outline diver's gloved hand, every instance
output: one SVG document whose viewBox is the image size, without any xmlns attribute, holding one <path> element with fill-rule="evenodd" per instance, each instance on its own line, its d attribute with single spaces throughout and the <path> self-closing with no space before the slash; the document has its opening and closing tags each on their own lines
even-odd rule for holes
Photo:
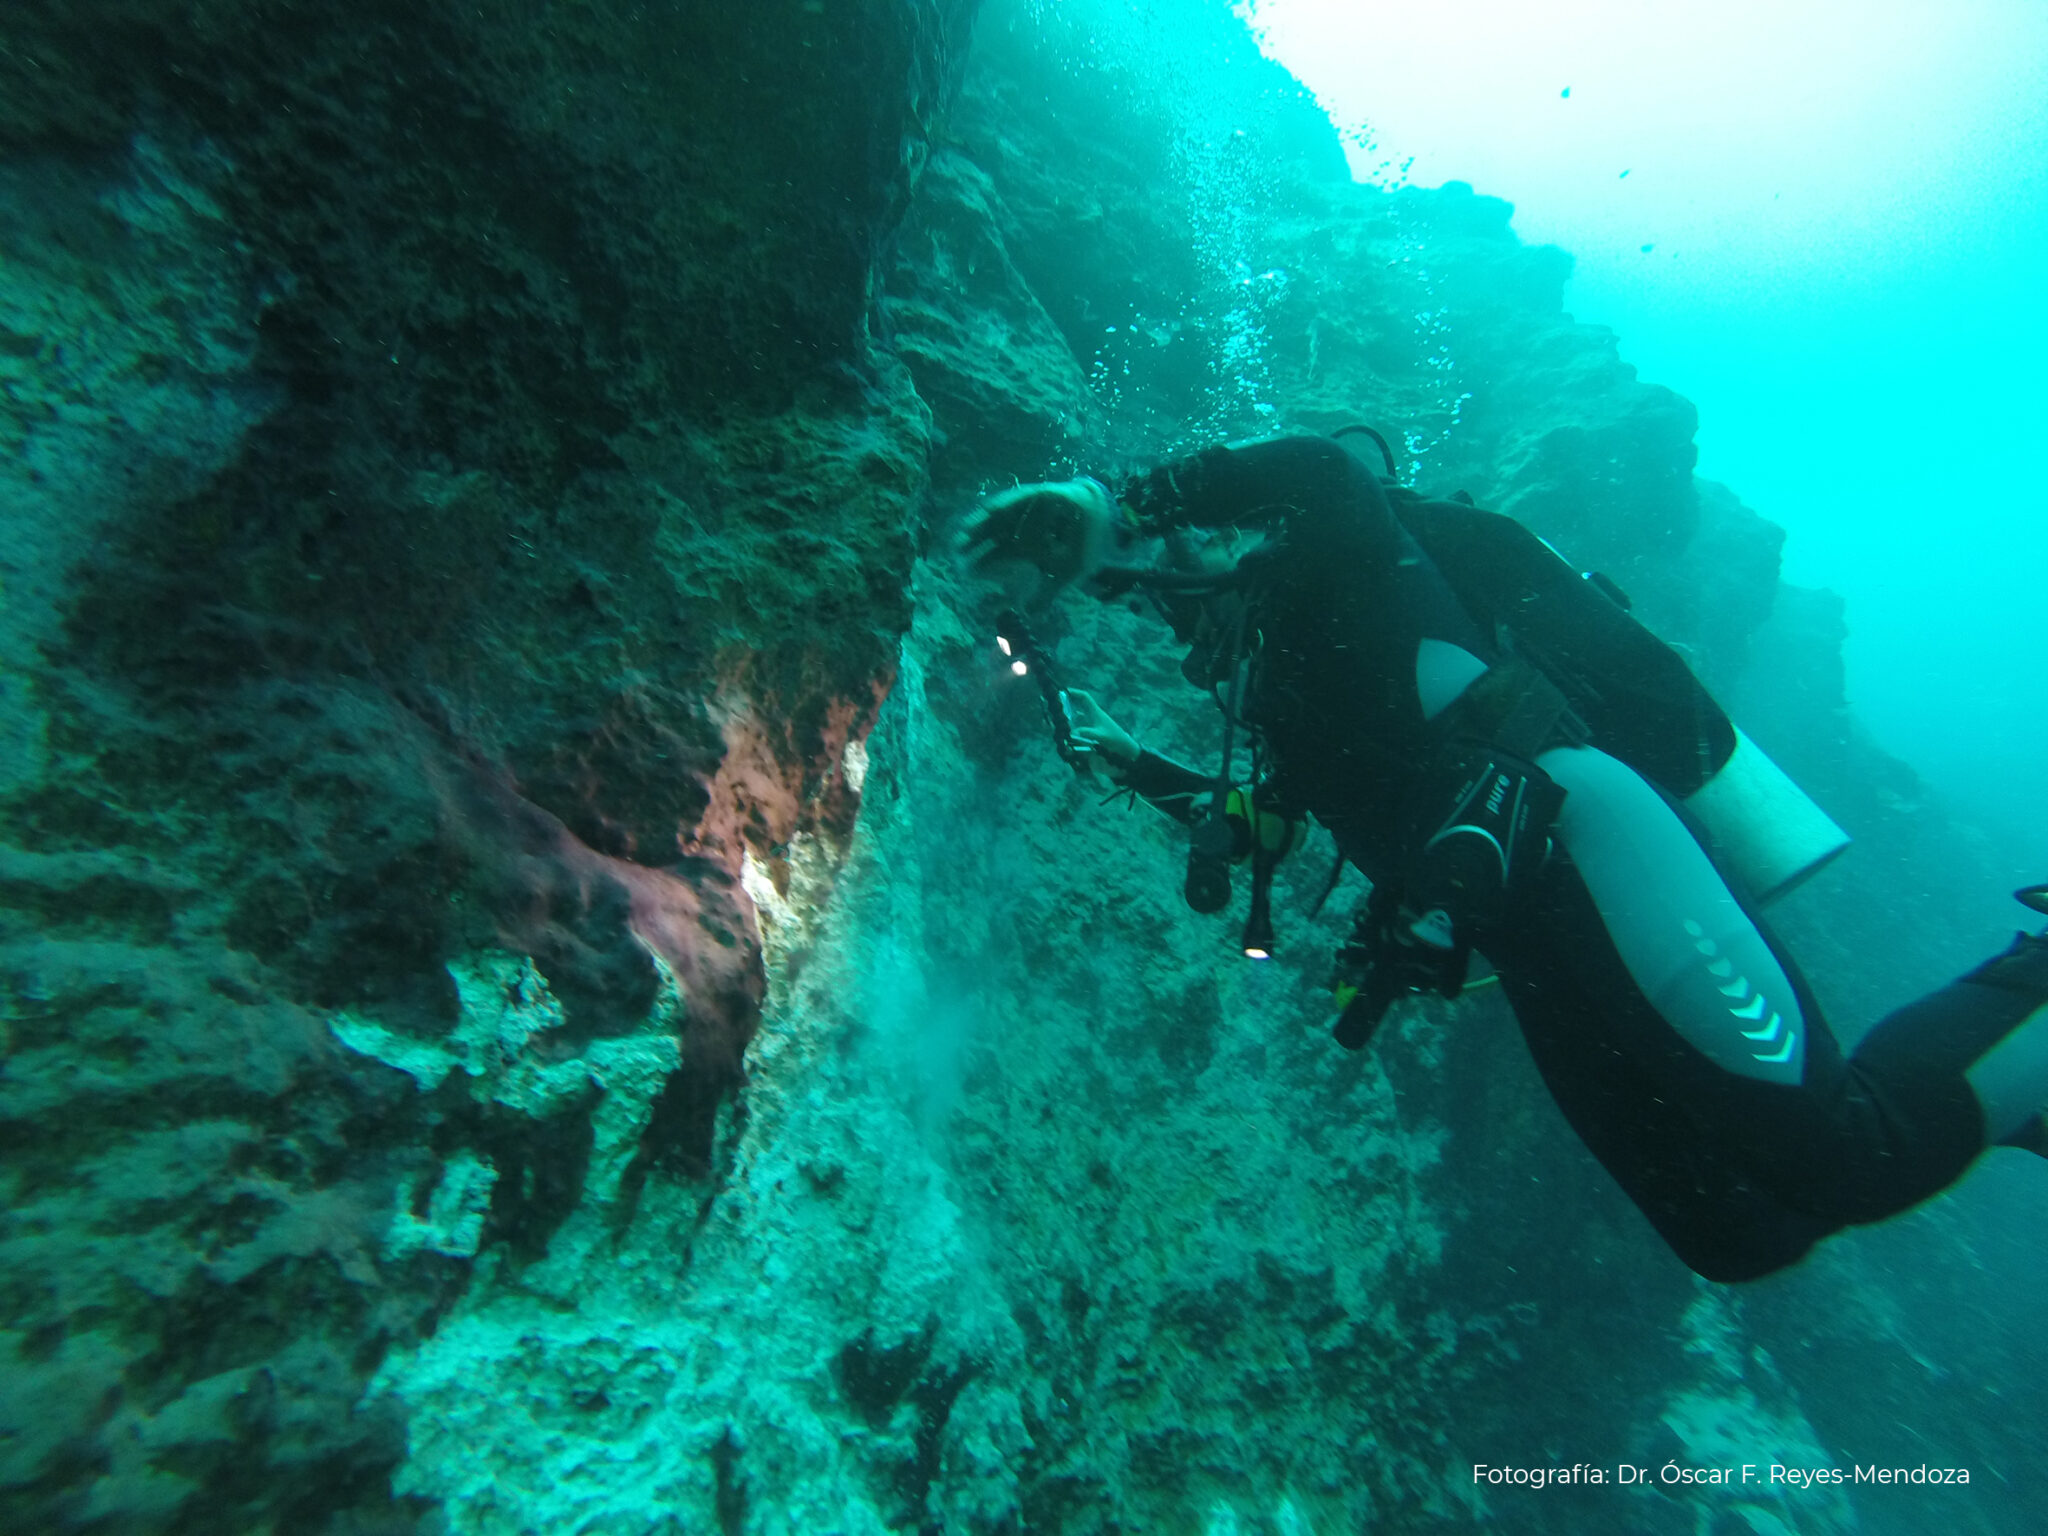
<svg viewBox="0 0 2048 1536">
<path fill-rule="evenodd" d="M 962 525 L 956 542 L 978 571 L 1001 582 L 1014 602 L 1029 609 L 1041 606 L 1066 586 L 1089 575 L 1102 564 L 1112 548 L 1119 512 L 1107 489 L 1093 479 L 1022 485 L 989 497 Z"/>
<path fill-rule="evenodd" d="M 1065 688 L 1059 697 L 1067 722 L 1069 739 L 1075 751 L 1084 755 L 1089 765 L 1118 779 L 1136 764 L 1142 751 L 1140 744 L 1085 690 Z"/>
<path fill-rule="evenodd" d="M 1464 986 L 1470 964 L 1470 945 L 1459 943 L 1445 949 L 1419 940 L 1416 932 L 1421 915 L 1386 885 L 1374 886 L 1365 907 L 1354 916 L 1352 935 L 1339 951 L 1332 989 L 1340 1011 L 1332 1031 L 1339 1044 L 1352 1051 L 1367 1046 L 1392 1002 L 1404 996 L 1431 990 L 1446 998 L 1457 996 Z"/>
</svg>

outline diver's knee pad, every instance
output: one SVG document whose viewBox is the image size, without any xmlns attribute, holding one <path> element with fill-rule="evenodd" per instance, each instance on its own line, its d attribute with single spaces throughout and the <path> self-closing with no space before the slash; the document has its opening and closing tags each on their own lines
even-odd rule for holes
<svg viewBox="0 0 2048 1536">
<path fill-rule="evenodd" d="M 1657 791 L 1625 764 L 1593 747 L 1570 747 L 1544 752 L 1536 761 L 1566 793 L 1555 834 L 1582 877 L 1623 963 L 1647 1000 L 1689 1044 L 1727 1072 L 1778 1084 L 1797 1085 L 1803 1078 L 1807 1024 L 1790 978 L 1687 826 Z"/>
</svg>

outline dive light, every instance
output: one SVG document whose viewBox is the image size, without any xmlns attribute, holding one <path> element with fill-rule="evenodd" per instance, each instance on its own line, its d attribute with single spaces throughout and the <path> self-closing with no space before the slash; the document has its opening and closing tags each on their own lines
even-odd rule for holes
<svg viewBox="0 0 2048 1536">
<path fill-rule="evenodd" d="M 1008 658 L 1011 672 L 1016 676 L 1036 675 L 1041 698 L 1053 733 L 1055 749 L 1060 758 L 1071 766 L 1080 767 L 1082 756 L 1073 745 L 1070 721 L 1061 696 L 1062 691 L 1045 652 L 1017 609 L 1005 609 L 997 618 L 997 642 L 1002 654 Z"/>
<path fill-rule="evenodd" d="M 1190 909 L 1208 915 L 1224 910 L 1231 898 L 1231 863 L 1244 856 L 1247 830 L 1243 817 L 1257 814 L 1228 781 L 1235 712 L 1224 710 L 1223 773 L 1203 808 L 1192 818 L 1183 894 Z M 1058 755 L 1071 766 L 1083 767 L 1086 754 L 1075 746 L 1062 689 L 1046 653 L 1017 609 L 1011 608 L 997 615 L 997 645 L 1015 676 L 1035 675 Z M 1270 909 L 1270 875 L 1287 847 L 1269 847 L 1254 821 L 1249 832 L 1253 877 L 1250 909 L 1242 938 L 1243 952 L 1250 958 L 1269 959 L 1275 944 Z"/>
</svg>

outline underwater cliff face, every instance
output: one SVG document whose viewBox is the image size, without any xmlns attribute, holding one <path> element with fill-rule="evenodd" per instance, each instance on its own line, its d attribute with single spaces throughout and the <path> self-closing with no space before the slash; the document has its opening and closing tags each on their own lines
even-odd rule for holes
<svg viewBox="0 0 2048 1536">
<path fill-rule="evenodd" d="M 1322 1030 L 1322 972 L 1356 888 L 1311 922 L 1326 844 L 1282 872 L 1282 957 L 1255 968 L 1182 903 L 1171 829 L 1099 799 L 1051 756 L 1034 692 L 991 662 L 984 612 L 931 535 L 984 486 L 1075 468 L 1107 472 L 1227 435 L 1378 421 L 1432 488 L 1466 487 L 1607 569 L 1731 687 L 1755 648 L 1810 679 L 1808 761 L 1852 782 L 1827 600 L 1777 588 L 1775 529 L 1691 471 L 1692 410 L 1560 310 L 1567 256 L 1519 245 L 1489 198 L 1351 187 L 1321 116 L 1214 8 L 1187 7 L 1175 51 L 1134 74 L 1075 8 L 921 0 L 853 4 L 360 6 L 136 1 L 96 12 L 24 2 L 0 24 L 0 363 L 9 451 L 0 468 L 0 975 L 7 1194 L 0 1518 L 20 1530 L 856 1532 L 1849 1529 L 1846 1501 L 1475 1492 L 1472 1461 L 1704 1459 L 1759 1431 L 1788 1458 L 1828 1454 L 1784 1357 L 1801 1335 L 1860 1365 L 1908 1337 L 1847 1259 L 1825 1277 L 1872 1309 L 1815 1328 L 1796 1282 L 1751 1302 L 1699 1286 L 1664 1254 L 1550 1109 L 1497 1002 L 1418 1006 L 1366 1057 L 1336 1051 Z M 1155 624 L 1076 602 L 1047 620 L 1061 665 L 1103 687 L 1149 742 L 1201 758 L 1213 733 Z"/>
<path fill-rule="evenodd" d="M 388 1487 L 405 1426 L 364 1392 L 388 1349 L 426 1337 L 490 1251 L 527 1263 L 586 1205 L 626 1214 L 649 1179 L 704 1180 L 765 986 L 746 850 L 776 882 L 799 832 L 842 837 L 857 803 L 845 766 L 892 680 L 927 454 L 928 416 L 900 365 L 868 336 L 874 272 L 964 48 L 970 6 L 557 7 L 144 3 L 10 6 L 0 58 L 0 335 L 5 376 L 5 961 L 9 1164 L 7 1525 L 231 1530 L 406 1518 Z"/>
</svg>

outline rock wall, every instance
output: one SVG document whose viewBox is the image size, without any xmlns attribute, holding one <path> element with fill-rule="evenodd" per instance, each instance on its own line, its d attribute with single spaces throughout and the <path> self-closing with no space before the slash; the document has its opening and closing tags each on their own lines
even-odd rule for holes
<svg viewBox="0 0 2048 1536">
<path fill-rule="evenodd" d="M 17 1529 L 406 1529 L 425 1504 L 390 1489 L 406 1426 L 364 1391 L 388 1350 L 428 1337 L 490 1253 L 524 1267 L 580 1212 L 626 1224 L 650 1182 L 701 1191 L 729 1153 L 742 1062 L 766 985 L 747 860 L 784 885 L 793 838 L 842 839 L 858 801 L 847 772 L 892 680 L 928 460 L 929 412 L 869 328 L 877 266 L 963 56 L 972 4 L 440 7 L 160 0 L 87 8 L 25 0 L 0 21 L 0 310 L 5 724 L 0 989 L 6 1000 L 7 1287 L 0 1521 Z"/>
<path fill-rule="evenodd" d="M 1881 1523 L 1843 1498 L 1605 1488 L 1504 1495 L 1472 1484 L 1471 1462 L 1688 1461 L 1884 1450 L 1878 1403 L 1917 1395 L 1969 1424 L 1964 1385 L 2017 1346 L 2002 1319 L 1940 1348 L 1980 1369 L 1933 1382 L 1889 1255 L 1985 1237 L 1953 1210 L 1740 1294 L 1700 1286 L 1667 1256 L 1549 1107 L 1496 999 L 1416 1006 L 1357 1057 L 1322 1033 L 1321 974 L 1357 888 L 1311 920 L 1326 844 L 1282 871 L 1280 959 L 1254 968 L 1178 898 L 1179 840 L 1057 764 L 1032 690 L 993 660 L 983 601 L 943 554 L 944 519 L 1010 476 L 1117 469 L 1219 437 L 1364 420 L 1398 427 L 1405 474 L 1516 512 L 1624 585 L 1881 856 L 1872 883 L 1926 870 L 1906 774 L 1859 746 L 1840 699 L 1838 604 L 1776 583 L 1777 529 L 1692 472 L 1692 411 L 1561 309 L 1568 256 L 1519 244 L 1493 199 L 1350 186 L 1326 122 L 1218 7 L 902 0 L 709 6 L 134 1 L 93 10 L 20 0 L 0 47 L 0 519 L 0 1001 L 4 1007 L 0 1518 L 25 1531 L 824 1532 L 1831 1531 Z M 1213 744 L 1155 624 L 1075 600 L 1047 623 L 1061 666 L 1103 688 L 1148 741 L 1199 760 Z M 1790 917 L 1857 1011 L 1897 990 L 1853 963 L 1873 935 L 1919 966 L 1962 964 L 1964 941 L 1837 886 L 1869 920 L 1851 935 L 1823 904 Z M 1930 1310 L 1993 1319 L 1985 1299 L 1930 1279 Z"/>
</svg>

